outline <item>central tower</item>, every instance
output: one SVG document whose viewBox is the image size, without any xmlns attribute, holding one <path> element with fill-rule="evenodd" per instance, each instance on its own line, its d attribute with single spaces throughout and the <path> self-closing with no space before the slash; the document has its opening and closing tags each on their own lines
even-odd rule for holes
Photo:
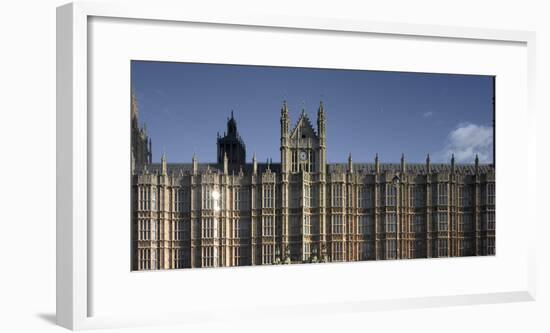
<svg viewBox="0 0 550 333">
<path fill-rule="evenodd" d="M 290 122 L 288 112 L 288 107 L 285 101 L 281 110 L 281 154 L 282 172 L 285 173 L 295 174 L 303 171 L 309 173 L 315 173 L 324 172 L 326 161 L 325 150 L 326 152 L 325 123 L 325 117 L 323 103 L 321 102 L 318 110 L 317 131 L 313 127 L 307 114 L 303 108 L 299 118 L 294 128 L 290 132 L 289 127 Z"/>
<path fill-rule="evenodd" d="M 288 248 L 291 260 L 307 262 L 325 257 L 326 234 L 326 220 L 323 215 L 325 211 L 326 163 L 326 139 L 325 128 L 326 123 L 323 102 L 319 105 L 317 117 L 317 131 L 313 126 L 307 114 L 303 108 L 295 127 L 291 130 L 287 104 L 285 100 L 281 110 L 281 208 L 282 240 L 283 248 Z"/>
</svg>

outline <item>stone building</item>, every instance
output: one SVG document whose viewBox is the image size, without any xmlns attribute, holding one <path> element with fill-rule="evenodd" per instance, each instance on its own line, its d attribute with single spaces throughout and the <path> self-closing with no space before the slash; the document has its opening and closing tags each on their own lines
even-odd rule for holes
<svg viewBox="0 0 550 333">
<path fill-rule="evenodd" d="M 354 163 L 350 154 L 347 163 L 337 164 L 327 163 L 326 115 L 322 102 L 318 108 L 316 129 L 303 110 L 294 128 L 291 127 L 286 101 L 280 110 L 280 163 L 259 163 L 254 155 L 250 163 L 246 163 L 246 148 L 237 130 L 237 123 L 232 114 L 227 123 L 227 131 L 222 138 L 218 134 L 216 163 L 200 163 L 196 155 L 190 163 L 168 163 L 164 154 L 160 163 L 151 163 L 151 145 L 144 130 L 138 128 L 136 103 L 132 106 L 132 266 L 134 270 L 146 270 L 200 267 L 218 267 L 251 265 L 470 256 L 495 254 L 495 173 L 493 164 L 481 164 L 476 157 L 472 164 L 457 164 L 452 157 L 449 164 L 432 164 L 429 155 L 423 164 L 406 163 L 404 155 L 399 163 L 381 163 L 376 155 L 373 163 Z"/>
</svg>

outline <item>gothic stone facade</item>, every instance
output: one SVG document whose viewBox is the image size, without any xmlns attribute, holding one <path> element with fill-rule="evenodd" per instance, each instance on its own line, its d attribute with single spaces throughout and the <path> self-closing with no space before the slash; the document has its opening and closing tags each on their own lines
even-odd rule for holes
<svg viewBox="0 0 550 333">
<path fill-rule="evenodd" d="M 232 114 L 228 122 L 228 130 L 223 137 L 218 136 L 218 154 L 216 163 L 200 163 L 195 155 L 189 164 L 168 164 L 164 154 L 159 165 L 150 162 L 150 144 L 145 140 L 132 141 L 132 245 L 134 270 L 144 270 L 296 263 L 400 259 L 488 255 L 495 255 L 495 176 L 493 164 L 480 164 L 477 159 L 471 164 L 455 164 L 453 157 L 449 164 L 434 164 L 427 158 L 425 163 L 408 165 L 402 155 L 400 163 L 380 163 L 377 155 L 373 163 L 353 163 L 351 155 L 344 164 L 328 164 L 326 160 L 327 141 L 325 111 L 321 102 L 317 115 L 317 129 L 313 127 L 306 113 L 302 113 L 295 127 L 291 130 L 287 104 L 283 103 L 280 120 L 280 163 L 258 163 L 254 155 L 251 163 L 245 163 L 245 149 Z M 137 109 L 131 113 L 137 117 Z"/>
</svg>

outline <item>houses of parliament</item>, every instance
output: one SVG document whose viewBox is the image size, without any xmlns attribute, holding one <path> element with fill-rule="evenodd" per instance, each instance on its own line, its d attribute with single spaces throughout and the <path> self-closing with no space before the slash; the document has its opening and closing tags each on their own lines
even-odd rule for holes
<svg viewBox="0 0 550 333">
<path fill-rule="evenodd" d="M 432 163 L 428 154 L 425 163 L 407 163 L 404 155 L 398 163 L 381 163 L 376 155 L 372 163 L 355 163 L 350 154 L 346 163 L 328 163 L 326 156 L 330 141 L 326 136 L 327 114 L 321 102 L 318 108 L 315 128 L 305 111 L 292 128 L 286 101 L 280 109 L 280 163 L 259 163 L 254 155 L 248 162 L 245 143 L 238 133 L 236 120 L 232 113 L 227 122 L 227 131 L 222 135 L 218 134 L 216 163 L 202 163 L 198 160 L 211 156 L 193 156 L 190 163 L 169 163 L 164 153 L 159 164 L 152 162 L 151 141 L 145 129 L 139 126 L 137 105 L 134 98 L 131 109 L 131 190 L 132 270 L 140 270 L 331 262 L 495 255 L 495 172 L 493 164 L 481 164 L 477 158 L 470 164 L 456 164 L 453 156 L 447 165 Z"/>
</svg>

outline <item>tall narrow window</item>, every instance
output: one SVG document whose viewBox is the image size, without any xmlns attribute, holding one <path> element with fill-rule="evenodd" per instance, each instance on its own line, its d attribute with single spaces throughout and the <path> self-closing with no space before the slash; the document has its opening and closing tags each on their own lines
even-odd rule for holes
<svg viewBox="0 0 550 333">
<path fill-rule="evenodd" d="M 343 200 L 342 189 L 343 185 L 341 184 L 333 184 L 332 187 L 332 206 L 335 207 L 342 207 L 343 205 Z"/>
<path fill-rule="evenodd" d="M 395 206 L 396 204 L 396 187 L 392 184 L 386 184 L 386 205 L 389 206 Z"/>
<path fill-rule="evenodd" d="M 304 220 L 303 221 L 303 234 L 306 235 L 311 235 L 311 216 L 306 214 L 306 215 L 303 216 Z"/>
<path fill-rule="evenodd" d="M 447 239 L 439 239 L 437 240 L 438 248 L 438 255 L 439 257 L 443 257 L 448 256 L 448 243 Z"/>
<path fill-rule="evenodd" d="M 448 217 L 447 213 L 439 213 L 437 214 L 438 222 L 438 231 L 448 231 Z"/>
<path fill-rule="evenodd" d="M 308 153 L 308 172 L 316 172 L 315 167 L 315 152 L 311 150 Z"/>
<path fill-rule="evenodd" d="M 344 232 L 344 222 L 342 216 L 343 215 L 333 215 L 331 216 L 332 234 L 343 234 Z"/>
<path fill-rule="evenodd" d="M 240 210 L 241 203 L 240 194 L 239 188 L 235 188 L 233 192 L 234 198 L 234 210 Z"/>
<path fill-rule="evenodd" d="M 205 186 L 203 190 L 203 209 L 208 209 L 206 210 L 213 209 L 213 203 L 212 190 L 209 186 Z"/>
<path fill-rule="evenodd" d="M 341 261 L 345 260 L 345 257 L 344 246 L 343 242 L 333 242 L 332 245 L 332 261 Z"/>
<path fill-rule="evenodd" d="M 490 212 L 487 213 L 487 230 L 495 230 L 495 212 L 490 211 Z"/>
<path fill-rule="evenodd" d="M 273 263 L 274 249 L 274 244 L 264 244 L 262 247 L 262 263 L 265 264 L 271 264 Z"/>
<path fill-rule="evenodd" d="M 495 185 L 494 183 L 491 183 L 487 184 L 487 204 L 492 205 L 496 204 L 495 203 Z"/>
<path fill-rule="evenodd" d="M 397 257 L 397 241 L 394 239 L 389 239 L 391 240 L 387 240 L 387 248 L 386 246 L 387 254 L 387 259 L 396 259 Z"/>
<path fill-rule="evenodd" d="M 303 254 L 303 260 L 308 260 L 311 256 L 311 243 L 305 242 L 303 244 L 303 250 L 302 248 Z"/>
<path fill-rule="evenodd" d="M 217 267 L 218 255 L 217 247 L 213 246 L 202 247 L 201 253 L 202 255 L 202 267 Z"/>
<path fill-rule="evenodd" d="M 274 208 L 275 193 L 274 186 L 273 184 L 264 184 L 263 189 L 263 207 L 266 208 Z"/>
<path fill-rule="evenodd" d="M 437 185 L 438 197 L 438 205 L 447 205 L 448 203 L 448 184 L 446 183 L 442 183 Z"/>
<path fill-rule="evenodd" d="M 218 236 L 218 222 L 217 218 L 207 217 L 209 218 L 203 218 L 202 221 L 202 230 L 201 234 L 202 238 L 217 238 Z"/>
<path fill-rule="evenodd" d="M 495 238 L 491 237 L 487 238 L 487 254 L 490 255 L 494 255 L 495 253 Z"/>
<path fill-rule="evenodd" d="M 263 216 L 263 236 L 274 236 L 274 217 L 272 216 Z"/>
<path fill-rule="evenodd" d="M 395 213 L 388 213 L 390 214 L 386 214 L 386 232 L 396 232 L 397 230 L 397 218 Z"/>
<path fill-rule="evenodd" d="M 233 219 L 232 237 L 235 238 L 239 238 L 240 236 L 240 224 L 241 224 L 239 219 L 235 219 L 234 221 Z"/>
<path fill-rule="evenodd" d="M 464 202 L 465 204 L 464 197 L 464 190 L 465 190 L 463 185 L 459 185 L 457 191 L 457 196 L 458 206 L 460 207 L 464 207 Z"/>
<path fill-rule="evenodd" d="M 311 187 L 307 185 L 304 185 L 303 190 L 303 198 L 304 204 L 303 202 L 304 207 L 311 207 Z"/>
</svg>

